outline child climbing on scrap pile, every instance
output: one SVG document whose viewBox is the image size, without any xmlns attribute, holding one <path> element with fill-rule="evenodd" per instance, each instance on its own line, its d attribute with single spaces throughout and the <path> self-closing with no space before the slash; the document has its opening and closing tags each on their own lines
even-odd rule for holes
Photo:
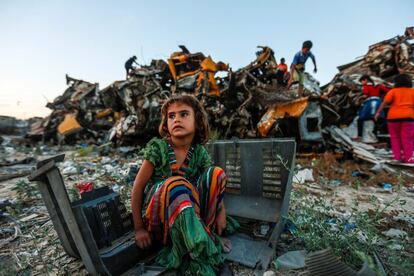
<svg viewBox="0 0 414 276">
<path fill-rule="evenodd" d="M 159 128 L 159 132 L 162 138 L 154 138 L 148 142 L 143 151 L 145 159 L 136 177 L 132 193 L 132 210 L 134 223 L 136 244 L 141 248 L 148 248 L 154 240 L 160 240 L 165 245 L 157 257 L 157 263 L 168 268 L 172 268 L 195 275 L 215 275 L 223 263 L 222 250 L 227 252 L 232 248 L 228 240 L 218 237 L 225 232 L 234 231 L 238 224 L 227 216 L 223 199 L 226 182 L 225 172 L 221 168 L 211 166 L 209 154 L 203 145 L 208 141 L 209 129 L 207 115 L 199 102 L 195 97 L 188 95 L 179 95 L 171 98 L 165 102 L 161 109 L 162 117 Z"/>
<path fill-rule="evenodd" d="M 362 136 L 362 142 L 367 143 L 374 143 L 378 142 L 376 135 L 374 134 L 375 124 L 373 119 L 381 103 L 381 96 L 383 96 L 391 89 L 381 84 L 375 84 L 371 77 L 367 75 L 364 75 L 359 79 L 362 85 L 362 89 L 364 102 L 358 112 L 358 136 Z"/>
</svg>

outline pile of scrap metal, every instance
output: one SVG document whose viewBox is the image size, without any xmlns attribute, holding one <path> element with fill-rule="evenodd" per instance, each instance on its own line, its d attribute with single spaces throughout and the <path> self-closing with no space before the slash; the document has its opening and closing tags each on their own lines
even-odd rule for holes
<svg viewBox="0 0 414 276">
<path fill-rule="evenodd" d="M 44 140 L 69 143 L 78 140 L 110 141 L 126 144 L 130 144 L 156 135 L 160 117 L 160 108 L 163 102 L 173 94 L 182 93 L 193 94 L 198 97 L 206 109 L 215 137 L 227 138 L 232 137 L 298 136 L 315 140 L 315 136 L 309 135 L 299 129 L 306 129 L 307 119 L 302 120 L 302 128 L 298 127 L 296 133 L 288 133 L 292 128 L 290 122 L 280 123 L 284 120 L 289 121 L 292 117 L 297 123 L 304 113 L 307 117 L 317 119 L 314 128 L 320 129 L 321 113 L 317 100 L 320 93 L 319 83 L 308 74 L 305 79 L 305 98 L 298 99 L 296 84 L 289 89 L 284 85 L 278 84 L 275 74 L 277 65 L 273 50 L 268 47 L 260 46 L 254 61 L 248 65 L 234 72 L 224 62 L 214 62 L 212 58 L 201 53 L 192 53 L 184 46 L 179 46 L 181 51 L 172 53 L 167 62 L 153 59 L 150 65 L 139 66 L 130 73 L 127 80 L 116 81 L 102 90 L 98 90 L 98 84 L 93 84 L 85 81 L 67 77 L 68 87 L 63 94 L 47 105 L 53 112 L 40 124 L 32 125 L 32 133 L 43 133 Z M 216 76 L 219 71 L 225 72 L 223 77 Z M 317 139 L 322 138 L 319 132 Z"/>
<path fill-rule="evenodd" d="M 58 97 L 52 102 L 46 105 L 53 111 L 39 126 L 39 123 L 33 124 L 31 132 L 38 133 L 43 132 L 43 137 L 44 141 L 50 141 L 69 143 L 75 142 L 81 139 L 85 141 L 92 138 L 94 142 L 105 139 L 105 132 L 112 127 L 115 115 L 110 109 L 105 106 L 99 92 L 99 87 L 97 83 L 93 84 L 82 80 L 72 78 L 66 75 L 66 81 L 69 86 L 62 95 Z"/>
<path fill-rule="evenodd" d="M 160 121 L 159 113 L 162 102 L 171 95 L 171 79 L 167 63 L 162 60 L 153 60 L 149 66 L 142 66 L 133 71 L 128 79 L 123 81 L 117 81 L 100 91 L 100 95 L 104 104 L 116 114 L 116 121 L 109 133 L 106 140 L 113 141 L 119 141 L 123 143 L 133 143 L 138 138 L 147 138 L 157 133 L 158 125 Z"/>
<path fill-rule="evenodd" d="M 414 77 L 414 27 L 407 27 L 404 36 L 397 36 L 370 46 L 366 55 L 352 62 L 338 67 L 340 72 L 336 75 L 330 83 L 323 88 L 322 97 L 326 99 L 340 116 L 323 119 L 328 121 L 327 125 L 338 124 L 349 125 L 354 119 L 361 104 L 362 88 L 359 79 L 362 75 L 369 75 L 376 84 L 383 84 L 392 88 L 392 81 L 394 76 L 400 73 L 405 73 Z"/>
</svg>

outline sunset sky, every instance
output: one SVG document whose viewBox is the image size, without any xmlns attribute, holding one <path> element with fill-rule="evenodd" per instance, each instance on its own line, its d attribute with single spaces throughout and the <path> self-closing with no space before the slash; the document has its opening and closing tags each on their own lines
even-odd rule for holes
<svg viewBox="0 0 414 276">
<path fill-rule="evenodd" d="M 254 60 L 257 45 L 267 45 L 274 49 L 276 58 L 285 57 L 289 64 L 304 40 L 312 39 L 319 72 L 314 75 L 323 85 L 331 80 L 337 72 L 336 66 L 352 61 L 366 53 L 369 45 L 404 33 L 405 27 L 414 25 L 414 1 L 407 0 L 389 1 L 301 1 L 197 1 L 102 1 L 34 1 L 0 0 L 0 114 L 24 118 L 49 115 L 50 110 L 45 107 L 47 101 L 51 101 L 66 89 L 65 74 L 91 82 L 98 82 L 101 89 L 115 81 L 125 78 L 124 63 L 130 56 L 137 55 L 139 63 L 148 63 L 153 59 L 167 59 L 171 52 L 178 50 L 177 45 L 184 44 L 191 51 L 211 55 L 213 60 L 228 63 L 235 70 Z M 308 63 L 309 73 L 313 67 Z"/>
</svg>

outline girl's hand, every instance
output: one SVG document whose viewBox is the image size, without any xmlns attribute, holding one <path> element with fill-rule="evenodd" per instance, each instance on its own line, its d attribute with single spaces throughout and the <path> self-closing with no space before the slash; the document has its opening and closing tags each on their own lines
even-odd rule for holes
<svg viewBox="0 0 414 276">
<path fill-rule="evenodd" d="M 148 248 L 151 244 L 151 237 L 149 233 L 146 229 L 142 228 L 135 231 L 135 241 L 138 246 L 142 249 L 144 249 Z"/>
<path fill-rule="evenodd" d="M 380 113 L 376 113 L 374 117 L 374 121 L 377 121 L 380 115 Z"/>
<path fill-rule="evenodd" d="M 224 206 L 224 203 L 223 206 L 221 210 L 217 213 L 216 220 L 216 227 L 217 233 L 220 237 L 221 236 L 226 227 L 226 214 Z"/>
</svg>

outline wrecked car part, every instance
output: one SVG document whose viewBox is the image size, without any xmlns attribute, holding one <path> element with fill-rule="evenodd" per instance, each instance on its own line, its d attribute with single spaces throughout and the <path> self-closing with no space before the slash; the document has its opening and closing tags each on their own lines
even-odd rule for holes
<svg viewBox="0 0 414 276">
<path fill-rule="evenodd" d="M 301 139 L 305 141 L 319 141 L 323 140 L 321 131 L 322 121 L 322 114 L 320 106 L 315 102 L 309 102 L 307 107 L 299 119 L 299 131 Z"/>
</svg>

